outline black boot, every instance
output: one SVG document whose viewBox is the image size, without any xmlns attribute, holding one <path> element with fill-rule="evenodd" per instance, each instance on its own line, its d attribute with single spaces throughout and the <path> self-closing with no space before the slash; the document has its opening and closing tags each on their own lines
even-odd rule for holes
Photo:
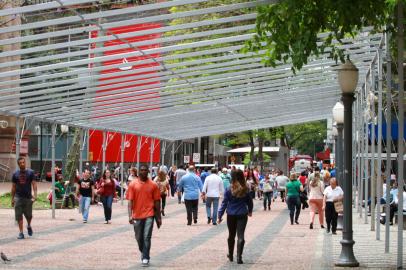
<svg viewBox="0 0 406 270">
<path fill-rule="evenodd" d="M 244 247 L 245 241 L 239 239 L 237 245 L 237 264 L 243 264 L 242 257 L 242 255 Z"/>
<path fill-rule="evenodd" d="M 230 262 L 234 261 L 233 260 L 233 256 L 235 241 L 234 239 L 228 239 L 228 252 L 227 256 Z"/>
</svg>

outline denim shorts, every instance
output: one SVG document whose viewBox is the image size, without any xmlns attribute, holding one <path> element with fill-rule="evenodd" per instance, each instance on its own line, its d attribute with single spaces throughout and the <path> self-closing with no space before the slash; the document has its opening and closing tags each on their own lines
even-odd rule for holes
<svg viewBox="0 0 406 270">
<path fill-rule="evenodd" d="M 22 219 L 24 214 L 27 220 L 32 218 L 32 207 L 33 203 L 31 199 L 15 197 L 14 199 L 15 203 L 14 205 L 15 213 L 15 219 L 18 221 Z"/>
</svg>

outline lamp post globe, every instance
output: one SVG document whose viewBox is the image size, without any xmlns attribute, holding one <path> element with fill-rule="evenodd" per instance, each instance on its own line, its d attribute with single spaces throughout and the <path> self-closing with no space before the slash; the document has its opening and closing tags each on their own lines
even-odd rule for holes
<svg viewBox="0 0 406 270">
<path fill-rule="evenodd" d="M 353 246 L 355 243 L 353 239 L 352 220 L 352 106 L 354 99 L 354 92 L 358 82 L 358 70 L 352 62 L 348 58 L 347 61 L 338 68 L 338 81 L 342 91 L 342 98 L 344 109 L 344 137 L 343 168 L 341 176 L 342 178 L 342 184 L 344 192 L 344 199 L 343 203 L 344 207 L 343 218 L 343 233 L 342 240 L 340 241 L 342 248 L 338 261 L 334 264 L 337 266 L 348 267 L 358 267 L 359 264 L 354 255 Z M 338 108 L 336 111 L 338 117 Z"/>
<path fill-rule="evenodd" d="M 337 102 L 333 108 L 332 110 L 333 116 L 334 121 L 338 124 L 343 124 L 344 122 L 344 104 L 343 106 L 342 102 Z"/>
<path fill-rule="evenodd" d="M 68 133 L 69 129 L 69 126 L 65 125 L 60 125 L 61 132 L 64 133 Z"/>
<path fill-rule="evenodd" d="M 348 93 L 354 93 L 356 87 L 358 82 L 358 74 L 359 74 L 358 70 L 352 62 L 348 59 L 347 59 L 345 63 L 341 65 L 340 66 L 337 70 L 338 70 L 338 81 L 343 94 Z"/>
</svg>

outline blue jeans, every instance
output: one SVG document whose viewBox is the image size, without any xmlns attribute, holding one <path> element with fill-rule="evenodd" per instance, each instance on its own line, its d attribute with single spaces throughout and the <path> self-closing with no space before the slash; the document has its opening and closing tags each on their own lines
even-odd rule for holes
<svg viewBox="0 0 406 270">
<path fill-rule="evenodd" d="M 153 225 L 154 221 L 154 217 L 149 217 L 145 219 L 135 219 L 134 222 L 134 227 L 135 237 L 138 244 L 139 249 L 142 255 L 142 259 L 146 259 L 149 260 L 150 258 L 151 239 L 152 235 Z"/>
<path fill-rule="evenodd" d="M 206 208 L 207 216 L 208 218 L 212 218 L 213 223 L 217 223 L 217 215 L 218 211 L 219 197 L 207 197 L 206 200 Z M 213 214 L 211 214 L 211 206 L 213 203 Z"/>
<path fill-rule="evenodd" d="M 80 200 L 79 201 L 79 205 L 80 211 L 82 214 L 84 222 L 85 221 L 89 220 L 88 219 L 90 205 L 91 201 L 91 197 L 87 197 L 81 196 Z"/>
<path fill-rule="evenodd" d="M 107 221 L 111 220 L 112 212 L 113 195 L 109 196 L 102 196 L 101 198 L 102 204 L 103 202 L 104 212 L 105 220 Z"/>
</svg>

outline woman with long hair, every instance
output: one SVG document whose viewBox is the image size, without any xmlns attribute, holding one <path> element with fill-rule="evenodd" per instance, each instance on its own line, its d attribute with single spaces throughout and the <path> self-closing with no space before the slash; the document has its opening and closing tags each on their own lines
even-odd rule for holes
<svg viewBox="0 0 406 270">
<path fill-rule="evenodd" d="M 127 184 L 128 184 L 132 181 L 138 178 L 138 175 L 137 168 L 133 167 L 132 166 L 129 170 L 129 175 L 127 180 Z"/>
<path fill-rule="evenodd" d="M 243 172 L 239 169 L 232 172 L 231 183 L 230 187 L 225 191 L 223 200 L 220 208 L 218 212 L 218 223 L 221 223 L 224 212 L 227 211 L 227 225 L 229 233 L 228 240 L 228 256 L 229 261 L 233 261 L 233 257 L 236 233 L 237 235 L 237 264 L 243 264 L 242 255 L 245 242 L 244 237 L 245 230 L 248 220 L 248 216 L 252 217 L 253 203 L 251 196 L 249 194 L 249 190 Z"/>
<path fill-rule="evenodd" d="M 313 178 L 309 183 L 308 187 L 309 193 L 310 215 L 310 229 L 313 229 L 313 225 L 316 211 L 318 212 L 319 216 L 319 220 L 321 228 L 324 228 L 324 212 L 322 208 L 323 208 L 324 184 L 321 180 L 320 173 L 316 171 Z"/>
<path fill-rule="evenodd" d="M 249 193 L 252 199 L 255 199 L 255 192 L 257 188 L 258 184 L 258 180 L 255 176 L 254 171 L 253 169 L 249 169 L 247 173 L 246 180 L 249 189 Z"/>
<path fill-rule="evenodd" d="M 154 182 L 156 182 L 160 191 L 161 197 L 161 212 L 164 217 L 165 215 L 164 211 L 166 204 L 166 197 L 169 196 L 169 182 L 168 177 L 165 171 L 164 170 L 160 170 L 154 180 Z"/>
<path fill-rule="evenodd" d="M 286 185 L 287 200 L 288 208 L 290 212 L 290 218 L 291 224 L 292 226 L 294 221 L 297 224 L 299 224 L 298 220 L 300 213 L 301 202 L 300 199 L 300 192 L 303 192 L 303 187 L 301 183 L 297 180 L 297 176 L 296 173 L 291 173 L 290 177 L 290 181 Z"/>
<path fill-rule="evenodd" d="M 111 224 L 112 208 L 113 199 L 116 195 L 115 184 L 114 180 L 111 176 L 111 174 L 110 170 L 105 170 L 103 173 L 97 192 L 101 197 L 101 200 L 104 208 L 105 224 Z"/>
</svg>

